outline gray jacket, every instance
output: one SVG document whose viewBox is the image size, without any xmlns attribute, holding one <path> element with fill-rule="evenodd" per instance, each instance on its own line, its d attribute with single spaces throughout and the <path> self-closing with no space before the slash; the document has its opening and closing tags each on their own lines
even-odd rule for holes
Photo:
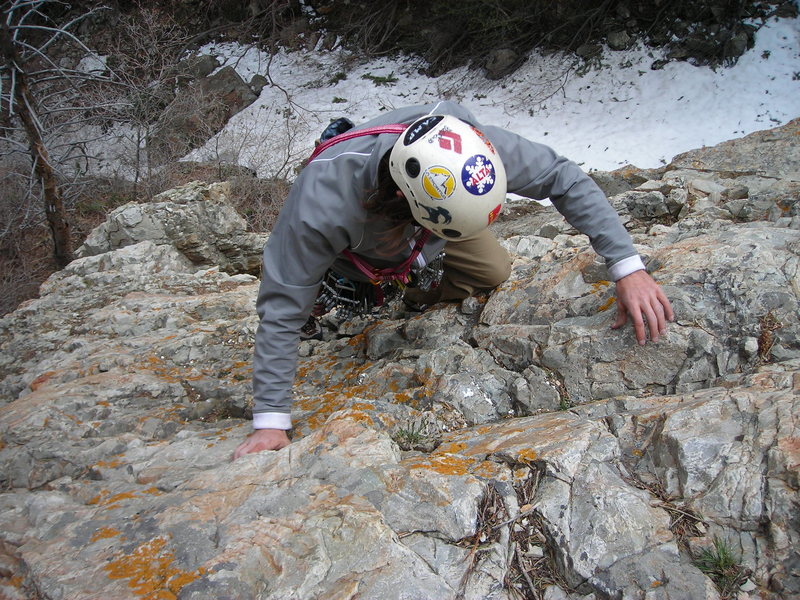
<svg viewBox="0 0 800 600">
<path fill-rule="evenodd" d="M 376 186 L 379 160 L 392 147 L 398 136 L 394 133 L 358 137 L 335 144 L 323 152 L 303 169 L 293 186 L 265 247 L 263 257 L 263 274 L 257 304 L 260 321 L 256 336 L 253 369 L 254 397 L 254 426 L 288 429 L 290 425 L 291 390 L 296 372 L 299 330 L 308 318 L 324 273 L 336 262 L 336 270 L 355 279 L 361 276 L 340 253 L 348 248 L 374 266 L 381 267 L 399 263 L 408 255 L 410 249 L 391 257 L 381 252 L 380 236 L 387 226 L 386 222 L 366 213 L 362 203 Z M 630 238 L 602 191 L 576 164 L 558 155 L 548 147 L 528 140 L 501 128 L 482 125 L 463 107 L 450 101 L 410 107 L 389 112 L 367 123 L 363 127 L 394 123 L 409 124 L 428 113 L 453 115 L 477 127 L 490 139 L 503 161 L 507 175 L 509 192 L 533 199 L 549 199 L 570 224 L 589 237 L 595 251 L 605 258 L 614 279 L 642 267 Z M 444 245 L 445 241 L 433 236 L 424 249 L 427 256 L 435 255 Z M 614 273 L 614 267 L 622 261 L 628 265 L 624 273 Z"/>
</svg>

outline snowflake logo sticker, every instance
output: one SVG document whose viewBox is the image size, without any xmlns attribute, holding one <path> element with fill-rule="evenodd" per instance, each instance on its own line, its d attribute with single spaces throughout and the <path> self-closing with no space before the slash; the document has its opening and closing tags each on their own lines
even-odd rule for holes
<svg viewBox="0 0 800 600">
<path fill-rule="evenodd" d="M 461 178 L 466 190 L 475 195 L 483 195 L 489 192 L 493 187 L 495 183 L 495 171 L 494 166 L 490 160 L 484 155 L 475 155 L 466 160 L 462 170 Z"/>
</svg>

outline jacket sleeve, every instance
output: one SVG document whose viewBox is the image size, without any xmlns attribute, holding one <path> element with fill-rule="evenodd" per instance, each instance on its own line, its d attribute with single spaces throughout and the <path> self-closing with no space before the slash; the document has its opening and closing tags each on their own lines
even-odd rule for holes
<svg viewBox="0 0 800 600">
<path fill-rule="evenodd" d="M 611 276 L 615 280 L 643 267 L 629 235 L 623 226 L 618 215 L 596 183 L 573 162 L 557 154 L 547 146 L 533 142 L 499 127 L 485 126 L 481 129 L 494 144 L 503 161 L 508 179 L 508 191 L 526 197 L 539 200 L 550 199 L 555 207 L 574 228 L 588 236 L 595 251 L 605 259 Z"/>
<path fill-rule="evenodd" d="M 338 204 L 331 196 L 337 191 L 326 185 L 323 179 L 307 175 L 304 170 L 293 187 L 264 249 L 262 278 L 256 308 L 260 320 L 256 334 L 253 365 L 254 427 L 290 429 L 291 390 L 297 367 L 299 331 L 309 315 L 323 276 L 339 252 L 350 244 L 346 229 L 338 226 L 335 211 Z"/>
</svg>

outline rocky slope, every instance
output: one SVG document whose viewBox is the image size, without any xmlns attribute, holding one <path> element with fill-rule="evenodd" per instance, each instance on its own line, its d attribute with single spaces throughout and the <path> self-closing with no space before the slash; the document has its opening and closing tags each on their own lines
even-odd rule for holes
<svg viewBox="0 0 800 600">
<path fill-rule="evenodd" d="M 378 598 L 717 599 L 721 589 L 692 562 L 705 547 L 729 549 L 739 565 L 722 597 L 800 598 L 800 525 L 797 518 L 800 423 L 800 120 L 781 128 L 687 154 L 659 171 L 626 170 L 596 174 L 676 308 L 677 319 L 660 343 L 635 346 L 630 328 L 613 332 L 614 290 L 584 237 L 570 230 L 553 208 L 515 202 L 495 227 L 515 257 L 512 279 L 487 296 L 410 315 L 395 305 L 369 321 L 339 323 L 329 316 L 324 341 L 303 343 L 296 396 L 294 444 L 279 452 L 250 455 L 231 463 L 231 452 L 249 431 L 250 369 L 258 281 L 252 273 L 264 236 L 250 235 L 226 201 L 226 184 L 184 186 L 150 204 L 121 206 L 87 241 L 79 258 L 44 284 L 40 295 L 0 321 L 0 596 L 13 599 L 207 598 Z"/>
</svg>

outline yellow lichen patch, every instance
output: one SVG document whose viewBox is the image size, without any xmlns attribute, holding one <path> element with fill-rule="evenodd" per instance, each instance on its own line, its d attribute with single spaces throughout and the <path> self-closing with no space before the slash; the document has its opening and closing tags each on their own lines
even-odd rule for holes
<svg viewBox="0 0 800 600">
<path fill-rule="evenodd" d="M 534 450 L 529 448 L 526 448 L 519 451 L 518 455 L 518 459 L 522 462 L 528 464 L 534 462 L 538 458 L 538 454 Z"/>
<path fill-rule="evenodd" d="M 351 419 L 359 423 L 364 423 L 368 425 L 373 425 L 374 421 L 372 417 L 366 413 L 360 410 L 348 410 L 345 415 L 346 417 Z"/>
<path fill-rule="evenodd" d="M 530 472 L 530 470 L 526 467 L 523 467 L 514 469 L 513 474 L 514 479 L 518 481 L 522 481 L 522 480 L 526 479 Z"/>
<path fill-rule="evenodd" d="M 599 313 L 607 310 L 614 304 L 616 300 L 614 297 L 610 297 L 607 301 L 602 304 L 598 309 Z"/>
<path fill-rule="evenodd" d="M 151 487 L 144 490 L 138 491 L 134 490 L 113 494 L 106 490 L 102 490 L 98 495 L 89 500 L 87 504 L 92 505 L 104 506 L 112 508 L 121 501 L 139 497 L 138 494 L 161 494 L 162 492 L 155 487 Z"/>
<path fill-rule="evenodd" d="M 123 463 L 117 459 L 108 461 L 102 460 L 97 462 L 94 466 L 101 468 L 115 468 L 119 467 Z"/>
<path fill-rule="evenodd" d="M 32 391 L 35 391 L 42 386 L 47 383 L 52 376 L 56 374 L 56 371 L 48 371 L 40 375 L 30 382 L 29 386 Z"/>
<path fill-rule="evenodd" d="M 158 537 L 137 547 L 132 553 L 119 556 L 107 564 L 104 568 L 111 580 L 128 580 L 128 585 L 135 595 L 146 600 L 173 600 L 183 587 L 202 576 L 205 571 L 201 568 L 191 572 L 181 570 L 174 566 L 174 553 L 166 549 L 167 541 L 164 537 Z"/>
<path fill-rule="evenodd" d="M 397 403 L 401 403 L 405 404 L 410 402 L 412 400 L 412 396 L 406 392 L 394 392 L 394 398 Z"/>
<path fill-rule="evenodd" d="M 194 374 L 188 373 L 185 368 L 177 367 L 170 367 L 165 364 L 163 359 L 157 356 L 151 355 L 144 359 L 146 363 L 145 368 L 151 371 L 160 378 L 169 383 L 180 383 L 186 381 L 196 381 L 208 377 L 215 377 L 215 375 L 204 370 Z"/>
<path fill-rule="evenodd" d="M 410 461 L 407 466 L 411 469 L 420 469 L 431 470 L 444 475 L 464 475 L 468 474 L 472 461 L 463 457 L 449 454 L 436 454 L 423 458 Z"/>
<path fill-rule="evenodd" d="M 296 406 L 302 410 L 314 412 L 308 419 L 308 425 L 313 430 L 320 428 L 331 414 L 347 407 L 348 401 L 354 399 L 376 400 L 386 392 L 386 388 L 379 382 L 361 383 L 365 380 L 363 376 L 370 365 L 351 360 L 343 363 L 335 357 L 330 359 L 310 362 L 298 369 L 297 381 L 301 384 L 303 379 L 308 381 L 311 374 L 311 368 L 315 369 L 314 374 L 322 376 L 322 380 L 311 381 L 316 385 L 325 386 L 326 392 L 315 394 L 305 393 L 296 400 Z M 359 410 L 374 410 L 374 405 L 355 403 L 350 407 Z"/>
<path fill-rule="evenodd" d="M 94 534 L 90 539 L 92 543 L 102 539 L 108 539 L 119 535 L 122 533 L 120 531 L 114 528 L 108 527 L 100 527 Z"/>
<path fill-rule="evenodd" d="M 471 470 L 473 475 L 486 479 L 504 479 L 504 470 L 503 466 L 492 461 L 487 460 L 480 463 Z"/>
<path fill-rule="evenodd" d="M 592 289 L 591 293 L 596 293 L 603 292 L 610 284 L 610 282 L 603 280 L 590 284 Z"/>
<path fill-rule="evenodd" d="M 365 337 L 364 333 L 360 333 L 347 340 L 347 344 L 350 346 L 354 346 L 363 345 L 365 342 Z"/>
<path fill-rule="evenodd" d="M 132 492 L 124 492 L 112 495 L 102 499 L 98 504 L 102 506 L 107 506 L 111 507 L 124 500 L 136 498 L 137 496 L 136 492 L 130 491 Z"/>
<path fill-rule="evenodd" d="M 463 442 L 448 442 L 450 443 L 443 444 L 437 449 L 437 453 L 441 453 L 452 454 L 460 453 L 467 449 L 467 444 Z"/>
</svg>

